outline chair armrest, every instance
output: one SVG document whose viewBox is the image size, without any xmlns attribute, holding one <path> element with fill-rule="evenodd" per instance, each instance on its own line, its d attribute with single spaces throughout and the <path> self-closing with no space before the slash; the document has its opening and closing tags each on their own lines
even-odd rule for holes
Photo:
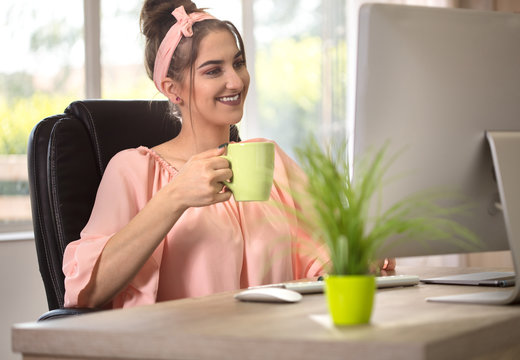
<svg viewBox="0 0 520 360">
<path fill-rule="evenodd" d="M 55 319 L 64 317 L 80 315 L 93 312 L 100 311 L 100 309 L 84 308 L 61 308 L 57 309 L 53 309 L 43 314 L 39 317 L 37 321 L 43 321 Z"/>
</svg>

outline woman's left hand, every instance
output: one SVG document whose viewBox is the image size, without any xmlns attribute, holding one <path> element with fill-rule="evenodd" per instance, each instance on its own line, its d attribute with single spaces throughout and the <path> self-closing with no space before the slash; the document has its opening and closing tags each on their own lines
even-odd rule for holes
<svg viewBox="0 0 520 360">
<path fill-rule="evenodd" d="M 396 264 L 396 259 L 394 258 L 386 258 L 382 260 L 381 259 L 378 263 L 378 266 L 380 270 L 388 271 L 395 270 Z"/>
</svg>

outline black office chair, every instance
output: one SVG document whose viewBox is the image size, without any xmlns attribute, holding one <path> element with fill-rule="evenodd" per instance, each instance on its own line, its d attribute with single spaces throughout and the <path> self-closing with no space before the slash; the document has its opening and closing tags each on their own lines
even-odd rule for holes
<svg viewBox="0 0 520 360">
<path fill-rule="evenodd" d="M 120 150 L 142 146 L 152 147 L 176 136 L 180 130 L 181 125 L 180 121 L 169 116 L 168 101 L 126 100 L 85 100 L 71 103 L 63 113 L 45 118 L 35 126 L 30 136 L 28 147 L 28 169 L 31 205 L 36 248 L 40 272 L 44 283 L 49 310 L 37 320 L 43 320 L 93 311 L 89 309 L 64 309 L 64 275 L 62 271 L 63 252 L 68 243 L 78 239 L 81 231 L 88 221 L 102 175 L 110 159 Z M 234 125 L 230 130 L 232 141 L 239 141 L 238 132 Z"/>
</svg>

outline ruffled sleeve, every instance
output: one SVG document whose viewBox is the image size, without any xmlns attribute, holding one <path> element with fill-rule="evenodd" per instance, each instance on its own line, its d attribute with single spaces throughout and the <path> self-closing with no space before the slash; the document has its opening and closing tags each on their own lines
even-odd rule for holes
<svg viewBox="0 0 520 360">
<path fill-rule="evenodd" d="M 292 245 L 293 263 L 293 272 L 295 279 L 310 278 L 324 274 L 324 267 L 328 260 L 327 252 L 324 246 L 312 238 L 307 227 L 301 220 L 293 214 L 288 213 L 287 216 L 291 225 L 291 229 L 292 235 L 295 240 Z M 309 210 L 310 205 L 306 196 L 305 187 L 307 180 L 306 175 L 296 162 L 291 158 L 276 144 L 276 162 L 275 167 L 277 173 L 275 185 L 281 202 L 285 205 L 299 213 L 302 218 L 312 216 Z"/>
<path fill-rule="evenodd" d="M 86 226 L 80 234 L 80 239 L 69 244 L 65 250 L 63 262 L 63 271 L 65 275 L 65 293 L 64 306 L 69 307 L 75 307 L 82 306 L 81 292 L 93 278 L 98 260 L 108 240 L 131 220 L 149 200 L 160 186 L 157 179 L 165 178 L 156 172 L 164 172 L 148 154 L 140 148 L 127 150 L 119 153 L 109 162 L 100 184 L 91 216 Z M 109 307 L 126 307 L 154 303 L 156 298 L 160 264 L 162 256 L 162 242 L 126 289 L 115 297 Z"/>
</svg>

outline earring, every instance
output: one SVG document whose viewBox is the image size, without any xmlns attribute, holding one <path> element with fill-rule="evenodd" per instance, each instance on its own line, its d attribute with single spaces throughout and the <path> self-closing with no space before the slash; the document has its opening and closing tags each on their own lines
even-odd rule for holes
<svg viewBox="0 0 520 360">
<path fill-rule="evenodd" d="M 176 97 L 176 101 L 180 101 L 180 97 Z"/>
</svg>

